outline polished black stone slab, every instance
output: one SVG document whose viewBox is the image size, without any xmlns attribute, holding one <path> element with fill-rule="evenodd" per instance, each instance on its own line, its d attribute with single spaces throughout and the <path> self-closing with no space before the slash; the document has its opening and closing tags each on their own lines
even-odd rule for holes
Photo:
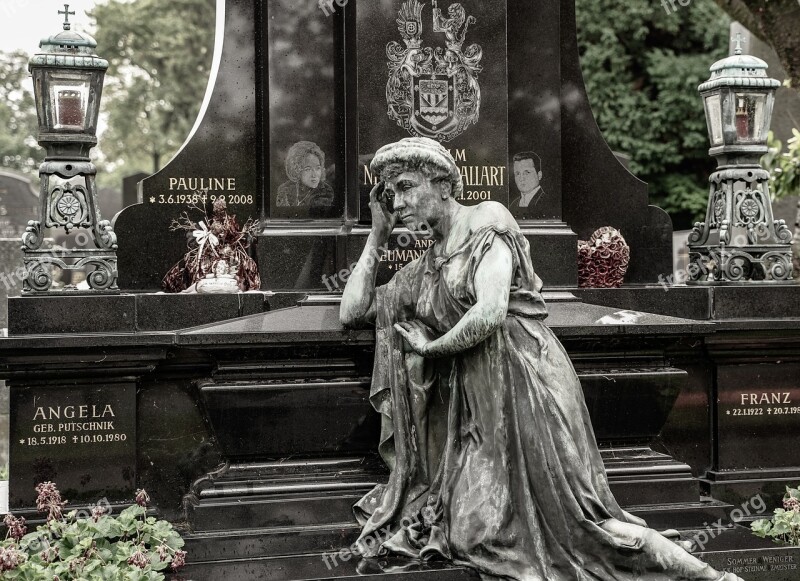
<svg viewBox="0 0 800 581">
<path fill-rule="evenodd" d="M 264 180 L 265 195 L 264 212 L 271 220 L 326 221 L 335 226 L 344 218 L 345 202 L 344 133 L 341 129 L 344 97 L 341 64 L 345 55 L 337 36 L 342 26 L 338 15 L 325 13 L 317 2 L 288 2 L 284 0 L 263 0 L 261 40 L 267 44 L 262 51 L 266 58 L 265 66 L 259 72 L 265 93 L 261 107 L 267 110 L 260 121 L 264 131 L 263 139 L 268 148 L 268 157 Z M 267 237 L 276 224 L 267 224 Z M 305 224 L 301 222 L 294 225 L 302 229 Z"/>
<path fill-rule="evenodd" d="M 139 333 L 169 331 L 193 327 L 268 311 L 274 306 L 278 308 L 295 304 L 304 295 L 288 294 L 277 297 L 271 293 L 249 292 L 245 293 L 209 295 L 191 294 L 167 294 L 163 293 L 123 294 L 111 296 L 80 294 L 56 297 L 48 296 L 25 296 L 9 298 L 9 336 L 85 333 Z"/>
<path fill-rule="evenodd" d="M 267 458 L 300 454 L 368 453 L 374 448 L 374 438 L 379 425 L 379 418 L 369 412 L 369 382 L 320 380 L 306 383 L 301 388 L 294 382 L 281 381 L 242 383 L 214 381 L 201 383 L 199 389 L 220 447 L 229 459 L 234 460 L 249 457 Z M 335 415 L 330 413 L 331 408 L 337 410 Z M 315 426 L 313 431 L 308 430 L 309 425 Z"/>
<path fill-rule="evenodd" d="M 783 318 L 800 317 L 800 285 L 795 284 L 777 285 L 728 285 L 711 287 L 710 291 L 713 295 L 714 311 L 714 318 L 719 319 Z"/>
<path fill-rule="evenodd" d="M 165 167 L 142 183 L 143 202 L 122 210 L 115 220 L 115 229 L 118 239 L 119 286 L 123 291 L 136 290 L 159 291 L 164 274 L 187 252 L 186 231 L 170 231 L 171 222 L 187 211 L 195 222 L 202 219 L 203 213 L 191 209 L 191 205 L 206 206 L 209 213 L 212 201 L 223 196 L 230 214 L 235 214 L 241 225 L 249 218 L 259 219 L 261 214 L 261 196 L 257 181 L 262 162 L 258 155 L 256 91 L 256 70 L 258 65 L 255 20 L 256 6 L 252 0 L 230 0 L 225 3 L 225 14 L 216 16 L 224 26 L 225 35 L 216 39 L 215 51 L 219 51 L 219 69 L 212 69 L 209 89 L 211 93 L 207 105 L 201 110 L 199 123 L 183 147 Z"/>
<path fill-rule="evenodd" d="M 136 385 L 132 382 L 100 382 L 93 384 L 66 384 L 47 386 L 11 386 L 10 463 L 12 467 L 9 503 L 12 507 L 34 507 L 36 498 L 35 485 L 45 481 L 54 481 L 64 497 L 72 502 L 96 502 L 102 498 L 112 501 L 131 500 L 135 494 L 137 429 L 136 422 Z M 100 464 L 107 468 L 99 471 Z"/>
<path fill-rule="evenodd" d="M 203 325 L 215 322 L 268 311 L 270 293 L 248 292 L 227 295 L 175 294 L 146 294 L 136 295 L 137 309 L 137 318 L 136 325 L 137 331 L 164 331 Z"/>
<path fill-rule="evenodd" d="M 60 296 L 33 296 L 13 297 L 8 299 L 8 321 L 9 335 L 65 334 L 72 333 L 127 333 L 136 331 L 136 298 L 132 295 L 66 295 Z"/>
<path fill-rule="evenodd" d="M 262 288 L 278 291 L 320 291 L 335 292 L 339 287 L 343 289 L 349 270 L 344 263 L 339 263 L 346 258 L 343 250 L 346 239 L 346 228 L 328 225 L 301 228 L 299 225 L 278 227 L 273 225 L 266 229 L 259 238 L 258 254 L 259 270 L 262 275 Z"/>
<path fill-rule="evenodd" d="M 581 300 L 588 303 L 623 309 L 627 309 L 689 319 L 706 320 L 712 317 L 713 297 L 711 290 L 707 288 L 662 285 L 632 286 L 625 285 L 616 289 L 600 289 L 580 288 L 572 291 Z"/>
<path fill-rule="evenodd" d="M 800 387 L 797 383 L 797 378 L 800 374 L 800 363 L 787 361 L 778 366 L 771 362 L 758 363 L 732 362 L 717 367 L 717 383 L 718 387 L 716 409 L 718 428 L 718 449 L 716 466 L 719 471 L 734 470 L 749 470 L 797 467 L 800 459 L 797 455 L 787 452 L 787 445 L 800 437 Z"/>
<path fill-rule="evenodd" d="M 518 220 L 561 221 L 563 217 L 562 134 L 560 94 L 562 82 L 560 37 L 563 33 L 560 27 L 560 3 L 549 0 L 508 0 L 508 95 L 509 121 L 508 134 L 510 198 L 510 209 Z M 523 208 L 513 202 L 519 197 L 519 188 L 514 175 L 514 155 L 523 152 L 535 152 L 540 159 L 542 176 L 540 184 L 544 193 L 535 205 Z M 571 253 L 555 252 L 566 271 L 574 260 Z M 542 271 L 542 266 L 535 263 L 535 267 Z M 576 243 L 570 249 L 576 252 Z"/>
</svg>

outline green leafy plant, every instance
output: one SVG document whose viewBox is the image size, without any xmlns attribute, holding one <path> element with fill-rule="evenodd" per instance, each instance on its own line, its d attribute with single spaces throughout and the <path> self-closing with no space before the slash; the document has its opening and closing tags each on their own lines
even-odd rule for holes
<svg viewBox="0 0 800 581">
<path fill-rule="evenodd" d="M 770 182 L 770 188 L 773 199 L 777 199 L 792 195 L 800 194 L 800 132 L 797 128 L 793 128 L 793 137 L 789 139 L 785 150 L 782 142 L 775 138 L 771 130 L 768 135 L 768 153 L 762 157 L 762 165 L 771 173 Z"/>
<path fill-rule="evenodd" d="M 789 139 L 785 150 L 782 142 L 774 137 L 774 134 L 770 131 L 768 135 L 768 153 L 763 156 L 761 161 L 763 166 L 770 172 L 770 189 L 772 198 L 777 199 L 800 194 L 800 130 L 792 128 L 793 137 Z M 793 255 L 795 271 L 795 278 L 800 278 L 800 202 L 799 200 L 793 240 Z"/>
<path fill-rule="evenodd" d="M 136 504 L 125 509 L 117 516 L 111 516 L 108 505 L 98 504 L 83 518 L 75 510 L 63 515 L 66 503 L 53 483 L 47 481 L 37 486 L 37 507 L 40 513 L 47 513 L 47 522 L 28 534 L 24 518 L 17 518 L 10 514 L 5 516 L 4 523 L 8 530 L 6 540 L 0 543 L 0 571 L 3 579 L 38 581 L 45 579 L 99 581 L 157 581 L 166 578 L 162 572 L 168 569 L 177 570 L 185 564 L 186 553 L 182 549 L 184 541 L 168 522 L 147 515 L 149 497 L 144 490 L 137 491 Z"/>
<path fill-rule="evenodd" d="M 0 469 L 0 481 L 7 481 L 9 477 L 9 474 L 8 465 L 3 465 Z"/>
<path fill-rule="evenodd" d="M 752 522 L 751 527 L 754 534 L 762 538 L 772 538 L 777 542 L 800 546 L 800 488 L 788 488 L 783 500 L 783 508 L 775 509 L 773 519 L 762 519 Z"/>
</svg>

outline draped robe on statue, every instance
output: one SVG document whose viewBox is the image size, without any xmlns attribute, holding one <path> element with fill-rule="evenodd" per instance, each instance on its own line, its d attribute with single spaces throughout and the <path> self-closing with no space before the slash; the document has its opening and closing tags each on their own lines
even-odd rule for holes
<svg viewBox="0 0 800 581">
<path fill-rule="evenodd" d="M 620 509 L 609 488 L 578 378 L 562 345 L 542 321 L 548 314 L 540 293 L 541 282 L 533 271 L 528 243 L 509 214 L 507 219 L 472 231 L 465 244 L 448 255 L 436 259 L 430 250 L 398 272 L 391 282 L 376 290 L 376 353 L 370 402 L 383 417 L 379 451 L 390 470 L 388 484 L 378 486 L 355 504 L 354 511 L 363 528 L 360 542 L 366 558 L 387 552 L 414 558 L 437 556 L 477 569 L 485 579 L 498 578 L 531 581 L 708 579 L 710 568 L 685 553 L 690 566 L 665 572 L 670 556 L 657 559 L 642 548 L 654 531 L 633 534 L 623 526 L 602 528 L 609 519 L 641 525 L 645 523 Z M 416 320 L 428 326 L 435 337 L 448 332 L 476 302 L 474 273 L 492 244 L 507 244 L 513 256 L 513 276 L 507 317 L 498 329 L 476 346 L 449 358 L 425 359 L 409 350 L 393 323 Z"/>
</svg>

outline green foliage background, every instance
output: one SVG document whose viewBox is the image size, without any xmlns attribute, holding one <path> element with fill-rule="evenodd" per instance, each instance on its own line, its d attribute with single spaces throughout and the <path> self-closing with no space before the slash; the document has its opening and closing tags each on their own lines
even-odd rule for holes
<svg viewBox="0 0 800 581">
<path fill-rule="evenodd" d="M 657 0 L 576 0 L 579 44 L 586 87 L 597 122 L 611 148 L 631 156 L 631 171 L 650 186 L 651 202 L 670 212 L 676 229 L 688 228 L 694 219 L 702 219 L 708 198 L 707 179 L 716 164 L 708 156 L 708 141 L 704 110 L 696 87 L 708 78 L 710 65 L 728 53 L 730 18 L 711 0 L 695 0 L 669 15 Z"/>
<path fill-rule="evenodd" d="M 208 82 L 214 46 L 215 0 L 111 0 L 95 7 L 91 14 L 97 25 L 95 36 L 100 54 L 110 62 L 103 98 L 103 107 L 108 117 L 108 128 L 102 136 L 101 149 L 106 166 L 106 172 L 98 174 L 98 182 L 120 187 L 122 177 L 139 171 L 152 172 L 169 161 L 188 135 L 197 117 Z"/>
<path fill-rule="evenodd" d="M 39 165 L 44 157 L 44 152 L 38 145 L 35 138 L 38 130 L 38 124 L 33 93 L 23 86 L 23 81 L 28 75 L 27 71 L 28 55 L 21 51 L 9 53 L 0 52 L 0 129 L 0 168 L 6 168 L 30 175 L 36 175 Z"/>
</svg>

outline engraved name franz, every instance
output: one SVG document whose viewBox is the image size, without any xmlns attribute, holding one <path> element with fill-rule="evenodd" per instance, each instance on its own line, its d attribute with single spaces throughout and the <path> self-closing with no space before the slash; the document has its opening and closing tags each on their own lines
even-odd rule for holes
<svg viewBox="0 0 800 581">
<path fill-rule="evenodd" d="M 741 405 L 774 404 L 788 404 L 792 403 L 791 398 L 791 392 L 787 392 L 777 393 L 741 393 Z"/>
</svg>

